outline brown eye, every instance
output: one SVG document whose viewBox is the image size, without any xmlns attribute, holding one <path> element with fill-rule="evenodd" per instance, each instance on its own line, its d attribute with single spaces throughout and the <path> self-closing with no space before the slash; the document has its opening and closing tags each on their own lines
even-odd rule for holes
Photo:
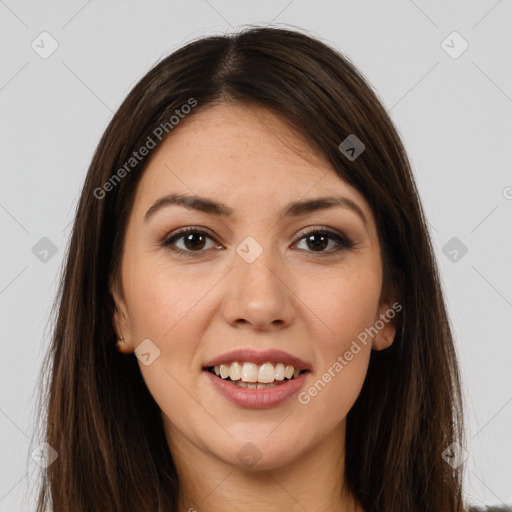
<svg viewBox="0 0 512 512">
<path fill-rule="evenodd" d="M 316 233 L 308 235 L 305 238 L 306 242 L 310 248 L 315 251 L 317 250 L 321 251 L 327 247 L 329 241 L 329 237 L 322 233 Z"/>
<path fill-rule="evenodd" d="M 191 233 L 183 236 L 183 238 L 185 247 L 190 250 L 197 250 L 195 249 L 201 250 L 205 245 L 205 238 L 203 234 L 197 233 Z"/>
<path fill-rule="evenodd" d="M 205 232 L 194 228 L 186 228 L 165 239 L 162 244 L 166 247 L 175 252 L 180 254 L 197 253 L 205 252 L 205 249 L 215 247 L 215 244 L 211 236 Z M 208 239 L 212 242 L 211 247 L 206 247 Z M 182 241 L 181 247 L 176 243 Z"/>
<path fill-rule="evenodd" d="M 344 249 L 349 249 L 353 248 L 355 244 L 346 237 L 340 234 L 326 230 L 321 230 L 315 229 L 304 234 L 299 241 L 305 240 L 309 252 L 317 253 L 320 256 L 336 253 Z M 334 241 L 334 246 L 328 250 L 324 250 L 328 247 L 330 241 Z"/>
</svg>

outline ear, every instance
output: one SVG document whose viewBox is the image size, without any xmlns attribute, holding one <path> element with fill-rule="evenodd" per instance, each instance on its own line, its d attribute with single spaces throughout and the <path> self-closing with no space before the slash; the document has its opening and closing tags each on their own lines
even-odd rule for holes
<svg viewBox="0 0 512 512">
<path fill-rule="evenodd" d="M 396 321 L 397 313 L 403 308 L 396 300 L 393 304 L 386 301 L 380 304 L 374 323 L 374 327 L 377 331 L 373 339 L 372 348 L 378 351 L 383 350 L 391 346 L 394 340 L 396 333 L 396 327 L 397 323 Z"/>
<path fill-rule="evenodd" d="M 379 306 L 377 314 L 375 318 L 374 327 L 377 332 L 373 338 L 372 348 L 377 351 L 385 350 L 391 346 L 394 341 L 399 323 L 399 319 L 403 316 L 399 314 L 403 307 L 400 300 L 403 289 L 403 275 L 396 267 L 392 266 L 384 268 L 383 284 L 381 290 L 381 295 L 379 301 Z"/>
<path fill-rule="evenodd" d="M 127 354 L 134 352 L 129 319 L 126 306 L 122 292 L 119 288 L 118 284 L 111 279 L 109 284 L 109 288 L 113 301 L 112 325 L 118 341 L 116 345 L 119 352 Z"/>
</svg>

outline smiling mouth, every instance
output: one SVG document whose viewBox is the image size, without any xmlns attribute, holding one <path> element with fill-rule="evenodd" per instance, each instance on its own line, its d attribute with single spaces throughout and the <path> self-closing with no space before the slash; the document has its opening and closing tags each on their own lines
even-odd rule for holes
<svg viewBox="0 0 512 512">
<path fill-rule="evenodd" d="M 234 381 L 230 376 L 222 377 L 217 366 L 211 366 L 203 369 L 216 377 L 235 386 L 246 389 L 267 389 L 282 385 L 295 379 L 300 375 L 305 373 L 309 373 L 309 370 L 302 370 L 296 369 L 291 377 L 284 376 L 282 379 L 275 379 L 271 382 L 259 382 L 259 380 L 253 378 L 247 379 L 244 375 Z"/>
</svg>

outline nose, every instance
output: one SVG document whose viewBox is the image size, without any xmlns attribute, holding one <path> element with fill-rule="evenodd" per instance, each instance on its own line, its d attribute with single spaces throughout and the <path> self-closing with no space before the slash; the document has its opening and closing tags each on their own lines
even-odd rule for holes
<svg viewBox="0 0 512 512">
<path fill-rule="evenodd" d="M 234 258 L 233 268 L 226 278 L 223 312 L 226 321 L 235 328 L 246 327 L 256 330 L 280 330 L 291 324 L 294 313 L 293 301 L 294 295 L 291 274 L 284 271 L 284 266 L 279 264 L 277 257 L 270 249 L 265 249 L 254 261 L 250 262 L 236 254 Z"/>
</svg>

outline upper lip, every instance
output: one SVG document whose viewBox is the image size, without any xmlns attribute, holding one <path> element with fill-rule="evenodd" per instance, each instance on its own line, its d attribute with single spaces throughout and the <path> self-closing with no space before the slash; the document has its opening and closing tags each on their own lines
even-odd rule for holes
<svg viewBox="0 0 512 512">
<path fill-rule="evenodd" d="M 236 361 L 249 362 L 261 365 L 267 362 L 275 363 L 280 363 L 294 366 L 294 368 L 302 370 L 311 370 L 311 365 L 298 357 L 280 350 L 273 350 L 259 351 L 252 349 L 242 349 L 244 348 L 225 353 L 214 358 L 207 362 L 203 367 L 206 368 L 222 364 L 230 363 Z"/>
</svg>

